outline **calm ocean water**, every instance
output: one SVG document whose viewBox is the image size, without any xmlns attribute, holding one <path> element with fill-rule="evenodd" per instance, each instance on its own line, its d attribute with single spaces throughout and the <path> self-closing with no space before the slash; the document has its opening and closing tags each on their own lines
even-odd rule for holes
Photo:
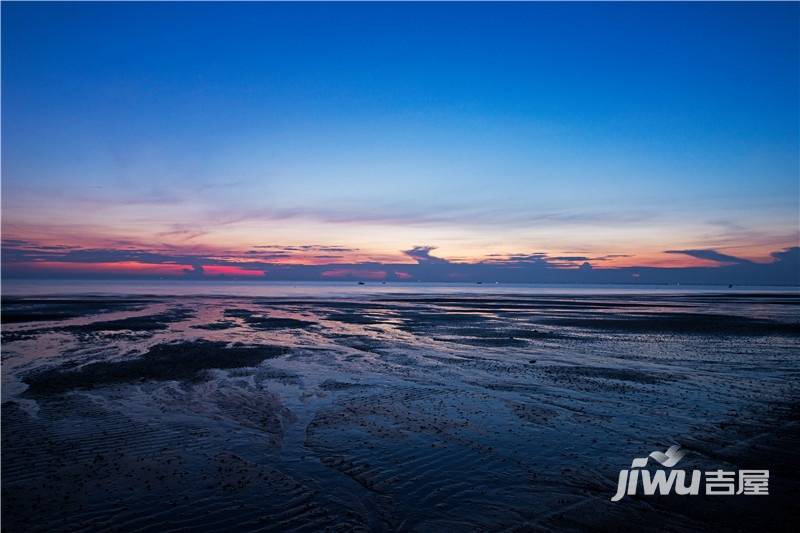
<svg viewBox="0 0 800 533">
<path fill-rule="evenodd" d="M 214 295 L 270 297 L 350 297 L 397 293 L 408 294 L 458 294 L 481 295 L 527 294 L 594 295 L 625 294 L 737 293 L 762 292 L 800 293 L 800 287 L 774 286 L 737 286 L 730 288 L 726 285 L 627 285 L 597 284 L 478 284 L 472 283 L 366 282 L 363 286 L 353 281 L 339 282 L 192 281 L 161 280 L 157 281 L 61 280 L 4 280 L 2 284 L 2 296 L 118 295 L 179 295 L 191 296 Z"/>
</svg>

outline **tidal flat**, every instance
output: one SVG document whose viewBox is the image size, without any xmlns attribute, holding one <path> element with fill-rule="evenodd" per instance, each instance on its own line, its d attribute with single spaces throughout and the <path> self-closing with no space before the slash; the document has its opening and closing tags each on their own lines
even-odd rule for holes
<svg viewBox="0 0 800 533">
<path fill-rule="evenodd" d="M 642 530 L 665 531 L 791 529 L 800 518 L 792 497 L 800 492 L 800 351 L 800 296 L 797 292 L 582 294 L 422 294 L 386 292 L 335 297 L 158 296 L 104 297 L 4 297 L 2 309 L 2 522 L 7 531 L 293 531 L 457 531 Z M 677 444 L 686 449 L 685 469 L 770 469 L 770 497 L 634 497 L 611 503 L 619 471 L 629 467 L 632 459 Z"/>
</svg>

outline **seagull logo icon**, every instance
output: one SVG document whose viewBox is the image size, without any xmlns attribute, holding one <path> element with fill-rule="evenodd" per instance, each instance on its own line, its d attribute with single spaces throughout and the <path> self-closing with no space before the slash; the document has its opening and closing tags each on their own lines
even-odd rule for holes
<svg viewBox="0 0 800 533">
<path fill-rule="evenodd" d="M 681 447 L 677 445 L 673 445 L 664 452 L 656 451 L 650 453 L 647 457 L 641 458 L 634 458 L 631 465 L 632 468 L 639 468 L 647 466 L 649 457 L 665 467 L 673 467 L 685 456 L 686 452 L 681 450 Z"/>
</svg>

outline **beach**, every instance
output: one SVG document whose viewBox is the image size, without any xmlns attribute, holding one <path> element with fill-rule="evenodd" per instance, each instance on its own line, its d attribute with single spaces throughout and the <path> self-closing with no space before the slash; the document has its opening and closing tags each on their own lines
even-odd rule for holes
<svg viewBox="0 0 800 533">
<path fill-rule="evenodd" d="M 798 434 L 800 293 L 789 289 L 606 289 L 426 287 L 369 285 L 365 287 L 268 291 L 248 297 L 246 290 L 173 293 L 74 294 L 25 288 L 3 297 L 2 522 L 9 531 L 332 530 L 350 531 L 653 530 L 665 531 L 783 529 L 799 518 L 789 496 L 798 492 Z M 770 497 L 631 497 L 612 503 L 619 471 L 630 467 L 632 459 L 676 444 L 688 451 L 682 465 L 687 469 L 770 469 Z"/>
</svg>

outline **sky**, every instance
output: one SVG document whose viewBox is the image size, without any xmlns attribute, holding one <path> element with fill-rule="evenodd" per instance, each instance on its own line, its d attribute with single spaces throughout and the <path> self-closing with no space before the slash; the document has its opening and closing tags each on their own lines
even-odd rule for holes
<svg viewBox="0 0 800 533">
<path fill-rule="evenodd" d="M 565 281 L 765 282 L 799 284 L 800 4 L 634 4 L 506 4 L 2 3 L 2 276 L 323 279 Z"/>
</svg>

